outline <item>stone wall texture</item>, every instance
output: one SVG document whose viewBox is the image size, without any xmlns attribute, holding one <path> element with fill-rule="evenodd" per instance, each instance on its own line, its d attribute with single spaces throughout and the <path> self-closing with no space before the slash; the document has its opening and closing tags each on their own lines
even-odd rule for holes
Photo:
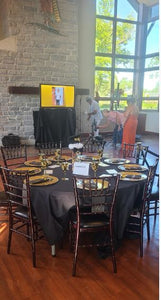
<svg viewBox="0 0 161 300">
<path fill-rule="evenodd" d="M 7 36 L 12 36 L 16 37 L 17 47 L 17 51 L 0 50 L 0 134 L 1 138 L 9 133 L 13 133 L 19 136 L 28 143 L 34 139 L 33 116 L 33 111 L 39 110 L 40 104 L 40 99 L 39 95 L 20 95 L 10 94 L 8 90 L 9 86 L 24 86 L 39 87 L 39 83 L 60 84 L 74 84 L 77 88 L 78 84 L 78 0 L 58 0 L 61 19 L 61 23 L 55 23 L 55 28 L 60 34 L 40 29 L 38 25 L 30 23 L 38 23 L 43 24 L 44 21 L 39 0 L 5 0 L 5 4 L 6 10 L 3 16 L 7 16 Z M 1 22 L 6 23 L 6 18 Z M 2 39 L 0 43 L 4 41 Z"/>
</svg>

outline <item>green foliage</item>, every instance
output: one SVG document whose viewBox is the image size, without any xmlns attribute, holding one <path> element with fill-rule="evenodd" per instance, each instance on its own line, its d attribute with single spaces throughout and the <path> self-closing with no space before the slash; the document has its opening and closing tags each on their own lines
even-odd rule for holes
<svg viewBox="0 0 161 300">
<path fill-rule="evenodd" d="M 131 54 L 129 50 L 127 50 L 126 45 L 135 38 L 136 27 L 137 26 L 130 23 L 118 22 L 117 23 L 116 41 L 116 53 L 118 54 L 122 54 L 127 55 Z"/>
<path fill-rule="evenodd" d="M 96 14 L 101 15 L 107 16 L 111 16 L 112 17 L 114 13 L 114 0 L 97 0 L 96 3 L 97 1 L 96 10 Z"/>
<path fill-rule="evenodd" d="M 146 68 L 155 67 L 155 66 L 159 66 L 159 56 L 154 56 L 156 57 L 152 57 L 145 60 L 147 60 Z"/>
<path fill-rule="evenodd" d="M 101 110 L 107 109 L 110 110 L 111 106 L 111 101 L 109 100 L 104 101 L 106 100 L 102 101 L 99 101 L 99 106 Z M 123 100 L 125 101 L 120 101 L 119 106 L 116 108 L 120 111 L 125 111 L 125 109 L 127 106 L 127 101 Z"/>
<path fill-rule="evenodd" d="M 112 52 L 113 36 L 113 22 L 114 21 L 100 18 L 96 18 L 96 30 L 95 47 L 95 51 L 99 53 L 107 54 L 106 58 L 98 55 L 95 60 L 95 65 L 99 67 L 112 67 L 112 59 L 107 55 Z M 134 40 L 135 36 L 136 29 L 134 24 L 122 22 L 117 22 L 116 39 L 116 53 L 119 54 L 129 55 L 130 53 L 126 46 L 129 42 Z M 106 97 L 111 95 L 111 71 L 95 71 L 95 88 L 99 93 L 100 97 Z M 113 16 L 114 4 L 114 0 L 97 0 L 96 14 L 104 16 Z M 127 78 L 127 77 L 121 81 L 121 88 L 126 90 L 125 95 L 132 93 L 132 84 L 133 84 L 132 80 Z M 126 67 L 127 65 L 133 67 L 133 60 L 119 58 L 119 61 L 116 62 L 123 65 L 120 67 Z M 117 86 L 118 80 L 116 73 L 115 74 L 115 87 Z M 128 19 L 132 20 L 134 19 L 132 15 L 128 15 Z M 129 93 L 128 87 L 131 91 Z"/>
<path fill-rule="evenodd" d="M 96 31 L 95 50 L 96 52 L 107 53 L 111 53 L 112 51 L 112 21 L 104 20 L 100 19 L 96 19 Z"/>
<path fill-rule="evenodd" d="M 159 95 L 159 71 L 149 71 L 144 73 L 144 82 L 143 97 L 158 97 Z"/>
<path fill-rule="evenodd" d="M 95 66 L 104 67 L 111 67 L 112 65 L 112 59 L 109 57 L 99 57 L 101 56 L 97 57 L 96 55 L 95 60 Z"/>
<path fill-rule="evenodd" d="M 106 96 L 110 96 L 111 79 L 111 72 L 101 71 L 95 71 L 95 87 L 98 92 L 99 90 L 99 96 L 102 97 Z"/>
<path fill-rule="evenodd" d="M 122 96 L 125 97 L 126 97 L 130 94 L 132 94 L 133 80 L 132 81 L 129 77 L 128 79 L 128 76 L 125 72 L 125 77 L 122 78 L 120 82 L 121 87 L 123 90 L 124 91 Z M 115 79 L 115 88 L 116 90 L 117 86 L 118 81 L 116 73 L 115 74 L 116 78 Z"/>
<path fill-rule="evenodd" d="M 134 59 L 130 59 L 126 58 L 127 59 L 123 58 L 116 58 L 115 61 L 115 67 L 118 68 L 129 68 L 133 69 L 134 67 Z"/>
<path fill-rule="evenodd" d="M 158 101 L 156 100 L 157 101 L 153 100 L 143 100 L 142 103 L 142 109 L 145 110 L 158 110 Z"/>
</svg>

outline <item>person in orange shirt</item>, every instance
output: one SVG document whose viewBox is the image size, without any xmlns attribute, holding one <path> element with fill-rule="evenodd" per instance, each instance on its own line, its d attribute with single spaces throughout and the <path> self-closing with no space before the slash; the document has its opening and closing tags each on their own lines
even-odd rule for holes
<svg viewBox="0 0 161 300">
<path fill-rule="evenodd" d="M 124 113 L 125 121 L 124 119 L 124 124 L 122 142 L 122 148 L 124 144 L 124 143 L 133 144 L 135 144 L 136 133 L 138 122 L 138 116 L 139 112 L 138 108 L 135 103 L 135 100 L 133 96 L 129 96 L 129 97 L 127 100 L 128 105 L 127 108 Z"/>
</svg>

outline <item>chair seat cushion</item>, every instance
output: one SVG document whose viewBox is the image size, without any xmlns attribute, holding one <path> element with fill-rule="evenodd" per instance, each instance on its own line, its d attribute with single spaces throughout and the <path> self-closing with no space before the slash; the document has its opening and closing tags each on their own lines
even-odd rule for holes
<svg viewBox="0 0 161 300">
<path fill-rule="evenodd" d="M 96 214 L 94 215 L 87 215 L 81 216 L 80 225 L 81 228 L 94 228 L 92 227 L 96 228 L 104 226 L 108 226 L 109 224 L 109 218 L 104 214 Z M 75 219 L 73 219 L 72 222 L 75 226 L 77 224 L 77 220 Z"/>
<path fill-rule="evenodd" d="M 14 215 L 20 217 L 28 219 L 29 218 L 28 215 L 28 208 L 24 206 L 18 206 L 15 210 Z M 34 217 L 32 218 L 36 220 L 36 216 L 32 216 Z"/>
<path fill-rule="evenodd" d="M 28 218 L 28 212 L 27 207 L 19 206 L 15 209 L 14 215 L 17 216 L 24 218 Z"/>
</svg>

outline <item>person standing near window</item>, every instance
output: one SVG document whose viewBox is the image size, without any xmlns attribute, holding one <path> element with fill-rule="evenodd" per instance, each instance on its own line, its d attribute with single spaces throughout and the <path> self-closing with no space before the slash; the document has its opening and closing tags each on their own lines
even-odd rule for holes
<svg viewBox="0 0 161 300">
<path fill-rule="evenodd" d="M 92 132 L 94 132 L 94 136 L 100 135 L 99 134 L 99 130 L 97 128 L 99 125 L 103 117 L 101 112 L 100 109 L 99 105 L 94 99 L 93 100 L 91 96 L 88 96 L 86 99 L 87 102 L 89 103 L 90 107 L 88 114 L 88 116 L 87 120 L 91 120 L 92 126 Z"/>
<path fill-rule="evenodd" d="M 127 108 L 124 113 L 125 120 L 124 123 L 123 131 L 122 144 L 122 148 L 124 144 L 124 143 L 133 144 L 135 144 L 136 133 L 138 122 L 138 116 L 139 112 L 138 108 L 135 103 L 135 100 L 133 96 L 129 96 L 127 100 L 128 105 Z"/>
</svg>

